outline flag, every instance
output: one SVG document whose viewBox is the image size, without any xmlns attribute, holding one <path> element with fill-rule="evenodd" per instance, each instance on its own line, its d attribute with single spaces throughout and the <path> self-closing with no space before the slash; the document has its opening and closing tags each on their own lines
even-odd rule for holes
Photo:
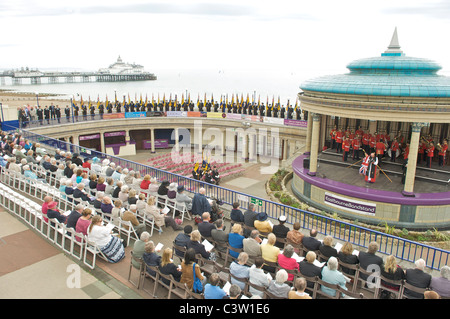
<svg viewBox="0 0 450 319">
<path fill-rule="evenodd" d="M 107 108 L 109 103 L 107 95 L 106 94 L 106 98 L 105 107 Z"/>
<path fill-rule="evenodd" d="M 123 106 L 127 105 L 126 104 L 126 99 L 124 94 L 123 99 Z"/>
<path fill-rule="evenodd" d="M 146 95 L 145 102 L 145 106 L 147 106 L 148 105 L 148 101 L 147 94 Z"/>
<path fill-rule="evenodd" d="M 184 93 L 182 93 L 182 101 L 181 102 L 183 106 L 185 102 L 184 96 Z"/>
<path fill-rule="evenodd" d="M 295 105 L 294 110 L 296 111 L 298 107 L 298 98 L 297 96 Z"/>
<path fill-rule="evenodd" d="M 131 104 L 130 94 L 128 92 L 128 104 Z"/>
<path fill-rule="evenodd" d="M 278 98 L 278 104 L 277 107 L 279 111 L 280 109 L 280 95 Z"/>
<path fill-rule="evenodd" d="M 114 106 L 117 106 L 118 102 L 117 98 L 117 94 L 115 90 L 115 99 Z"/>
<path fill-rule="evenodd" d="M 140 93 L 140 105 L 144 104 L 143 103 L 142 97 L 142 93 Z"/>
<path fill-rule="evenodd" d="M 75 98 L 75 96 L 72 100 L 72 108 L 76 108 L 75 107 L 77 104 Z"/>
<path fill-rule="evenodd" d="M 89 95 L 88 106 L 89 110 L 90 109 L 92 105 L 91 100 Z"/>
<path fill-rule="evenodd" d="M 99 95 L 98 94 L 97 105 L 97 109 L 99 109 L 100 103 Z"/>
<path fill-rule="evenodd" d="M 213 93 L 211 96 L 211 104 L 215 104 L 214 103 Z"/>
</svg>

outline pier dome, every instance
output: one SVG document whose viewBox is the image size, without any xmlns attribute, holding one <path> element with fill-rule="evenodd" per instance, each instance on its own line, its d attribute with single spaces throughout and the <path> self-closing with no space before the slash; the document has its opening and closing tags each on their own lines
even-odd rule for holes
<svg viewBox="0 0 450 319">
<path fill-rule="evenodd" d="M 346 66 L 351 72 L 344 74 L 318 77 L 307 81 L 301 84 L 300 88 L 304 91 L 311 91 L 327 93 L 403 97 L 450 97 L 450 78 L 437 74 L 441 67 L 437 62 L 428 59 L 411 57 L 406 56 L 400 49 L 398 42 L 397 31 L 395 30 L 390 44 L 387 50 L 378 57 L 366 58 L 355 60 Z"/>
</svg>

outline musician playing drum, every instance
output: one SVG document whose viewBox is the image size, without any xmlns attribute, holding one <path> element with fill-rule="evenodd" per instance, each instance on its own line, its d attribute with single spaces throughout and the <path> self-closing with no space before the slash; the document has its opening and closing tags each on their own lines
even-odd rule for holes
<svg viewBox="0 0 450 319">
<path fill-rule="evenodd" d="M 395 162 L 396 158 L 399 154 L 399 144 L 396 137 L 394 139 L 391 144 L 390 152 L 391 162 Z"/>
<path fill-rule="evenodd" d="M 448 142 L 445 138 L 442 145 L 438 143 L 436 148 L 438 149 L 439 165 L 439 167 L 443 167 L 445 165 L 447 152 L 448 150 Z"/>
</svg>

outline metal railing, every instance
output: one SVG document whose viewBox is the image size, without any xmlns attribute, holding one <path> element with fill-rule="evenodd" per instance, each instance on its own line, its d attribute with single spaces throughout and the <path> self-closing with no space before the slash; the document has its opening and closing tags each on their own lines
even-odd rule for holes
<svg viewBox="0 0 450 319">
<path fill-rule="evenodd" d="M 375 240 L 378 244 L 380 253 L 392 255 L 404 261 L 413 262 L 420 258 L 425 259 L 428 268 L 438 270 L 449 262 L 449 251 L 378 231 L 296 208 L 255 196 L 239 192 L 180 175 L 111 155 L 92 150 L 25 130 L 21 130 L 22 137 L 31 141 L 38 142 L 52 148 L 57 148 L 79 154 L 83 156 L 96 157 L 102 160 L 106 158 L 120 166 L 130 170 L 139 171 L 142 176 L 146 174 L 156 177 L 159 181 L 166 180 L 185 186 L 187 192 L 196 193 L 203 186 L 207 191 L 207 197 L 221 199 L 228 209 L 235 202 L 239 202 L 242 208 L 247 208 L 250 203 L 256 203 L 258 211 L 267 213 L 269 217 L 276 219 L 283 214 L 287 217 L 287 223 L 293 224 L 298 221 L 303 229 L 317 229 L 319 233 L 331 236 L 337 240 L 345 241 L 362 248 L 367 248 L 369 243 Z"/>
</svg>

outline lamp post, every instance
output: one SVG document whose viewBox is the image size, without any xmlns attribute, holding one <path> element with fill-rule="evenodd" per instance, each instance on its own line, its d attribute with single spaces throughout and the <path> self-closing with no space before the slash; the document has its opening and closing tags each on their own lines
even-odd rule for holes
<svg viewBox="0 0 450 319">
<path fill-rule="evenodd" d="M 39 99 L 38 98 L 39 94 L 36 90 L 35 94 L 36 94 L 37 103 L 37 107 L 39 107 Z"/>
</svg>

